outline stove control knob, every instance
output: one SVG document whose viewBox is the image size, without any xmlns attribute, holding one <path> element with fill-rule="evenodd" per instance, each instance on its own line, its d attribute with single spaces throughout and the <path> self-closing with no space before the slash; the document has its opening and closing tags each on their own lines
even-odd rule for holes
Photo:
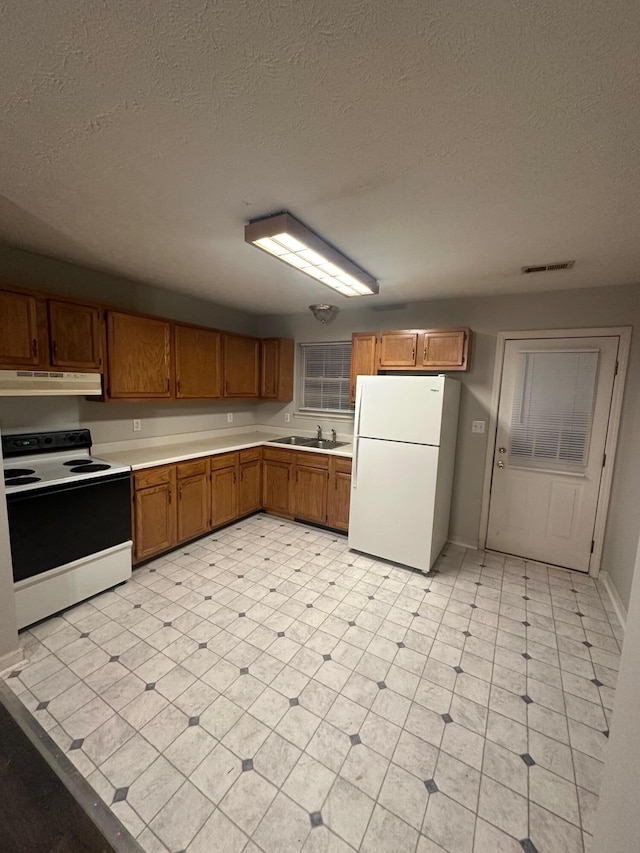
<svg viewBox="0 0 640 853">
<path fill-rule="evenodd" d="M 47 437 L 44 439 L 44 443 L 48 445 L 52 443 L 52 441 L 53 441 L 51 437 Z"/>
</svg>

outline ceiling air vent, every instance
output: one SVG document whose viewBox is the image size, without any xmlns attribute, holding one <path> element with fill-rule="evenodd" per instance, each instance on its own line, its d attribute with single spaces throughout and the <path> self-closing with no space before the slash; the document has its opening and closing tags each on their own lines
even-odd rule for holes
<svg viewBox="0 0 640 853">
<path fill-rule="evenodd" d="M 569 261 L 548 263 L 549 264 L 539 265 L 524 266 L 521 270 L 523 274 L 546 272 L 572 269 L 575 263 L 574 259 Z"/>
</svg>

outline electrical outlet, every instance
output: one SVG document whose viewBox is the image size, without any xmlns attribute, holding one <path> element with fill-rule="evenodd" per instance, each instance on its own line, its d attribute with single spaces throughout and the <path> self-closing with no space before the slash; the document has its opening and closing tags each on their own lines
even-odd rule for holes
<svg viewBox="0 0 640 853">
<path fill-rule="evenodd" d="M 284 417 L 285 423 L 289 423 L 291 421 L 291 417 L 290 413 L 286 413 Z"/>
<path fill-rule="evenodd" d="M 486 422 L 483 420 L 474 420 L 472 423 L 472 433 L 485 433 L 485 428 Z"/>
<path fill-rule="evenodd" d="M 233 423 L 234 417 L 233 413 L 227 413 L 227 423 Z"/>
<path fill-rule="evenodd" d="M 141 420 L 139 419 L 133 419 L 133 431 L 140 431 L 141 429 Z"/>
</svg>

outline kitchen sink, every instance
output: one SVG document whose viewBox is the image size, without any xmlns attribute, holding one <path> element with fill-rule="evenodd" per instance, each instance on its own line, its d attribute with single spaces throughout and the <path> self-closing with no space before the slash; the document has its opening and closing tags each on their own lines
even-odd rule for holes
<svg viewBox="0 0 640 853">
<path fill-rule="evenodd" d="M 344 446 L 349 442 L 344 442 L 328 440 L 324 439 L 313 439 L 305 442 L 306 447 L 330 450 Z"/>
<path fill-rule="evenodd" d="M 293 435 L 277 439 L 273 439 L 268 443 L 274 443 L 290 445 L 308 445 L 309 441 L 314 441 L 307 436 L 301 436 Z"/>
<path fill-rule="evenodd" d="M 313 439 L 306 436 L 299 436 L 293 435 L 277 439 L 273 439 L 268 442 L 271 443 L 302 446 L 317 449 L 330 450 L 345 446 L 348 442 L 333 441 L 326 439 Z"/>
</svg>

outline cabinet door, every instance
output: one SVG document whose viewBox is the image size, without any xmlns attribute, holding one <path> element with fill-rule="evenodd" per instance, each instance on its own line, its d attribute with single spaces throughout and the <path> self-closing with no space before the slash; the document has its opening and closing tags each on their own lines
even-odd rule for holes
<svg viewBox="0 0 640 853">
<path fill-rule="evenodd" d="M 410 331 L 402 331 L 400 332 L 385 332 L 381 333 L 380 342 L 380 357 L 379 364 L 381 368 L 390 367 L 413 367 L 416 363 L 416 354 L 418 333 Z"/>
<path fill-rule="evenodd" d="M 237 479 L 236 466 L 212 470 L 212 526 L 215 527 L 233 520 L 237 517 Z"/>
<path fill-rule="evenodd" d="M 422 364 L 424 367 L 435 368 L 452 368 L 465 369 L 467 357 L 468 334 L 467 330 L 459 329 L 455 330 L 425 330 Z"/>
<path fill-rule="evenodd" d="M 290 339 L 276 338 L 261 340 L 261 373 L 260 394 L 262 398 L 276 400 L 282 402 L 293 401 L 294 346 L 294 341 Z"/>
<path fill-rule="evenodd" d="M 291 516 L 291 481 L 292 463 L 282 462 L 264 459 L 263 468 L 263 505 L 264 509 L 283 515 Z"/>
<path fill-rule="evenodd" d="M 350 503 L 351 479 L 351 461 L 346 459 L 338 459 L 333 457 L 331 461 L 331 470 L 329 482 L 327 514 L 327 522 L 328 526 L 344 531 L 348 530 Z"/>
<path fill-rule="evenodd" d="M 259 510 L 262 505 L 262 464 L 260 460 L 240 464 L 240 479 L 238 497 L 238 515 L 241 516 Z"/>
<path fill-rule="evenodd" d="M 259 369 L 260 341 L 256 339 L 230 335 L 224 335 L 224 397 L 259 397 L 260 374 Z"/>
<path fill-rule="evenodd" d="M 58 367 L 84 371 L 98 371 L 102 365 L 101 348 L 100 312 L 97 307 L 49 300 L 48 306 L 51 354 L 51 364 Z"/>
<path fill-rule="evenodd" d="M 38 331 L 38 310 L 36 298 L 27 294 L 5 291 L 0 291 L 0 364 L 14 366 L 36 366 L 44 362 L 45 353 L 41 353 Z"/>
<path fill-rule="evenodd" d="M 350 402 L 355 404 L 357 376 L 362 375 L 375 375 L 378 369 L 376 348 L 377 344 L 377 335 L 374 333 L 353 333 L 352 338 L 351 369 L 350 394 Z"/>
<path fill-rule="evenodd" d="M 170 325 L 167 321 L 115 312 L 107 312 L 109 386 L 108 395 L 112 398 L 168 398 L 172 397 L 170 357 Z"/>
<path fill-rule="evenodd" d="M 176 509 L 174 497 L 175 483 L 172 478 L 172 482 L 136 491 L 134 497 L 134 550 L 136 562 L 167 550 L 176 544 Z"/>
<path fill-rule="evenodd" d="M 178 480 L 178 511 L 177 515 L 178 529 L 178 541 L 183 541 L 205 534 L 210 527 L 210 482 L 207 474 L 198 475 Z"/>
<path fill-rule="evenodd" d="M 174 328 L 176 379 L 176 397 L 182 399 L 221 398 L 221 334 L 216 331 L 177 324 Z"/>
<path fill-rule="evenodd" d="M 325 524 L 327 520 L 328 471 L 317 468 L 306 467 L 298 464 L 296 468 L 294 491 L 294 516 L 321 524 Z"/>
</svg>

